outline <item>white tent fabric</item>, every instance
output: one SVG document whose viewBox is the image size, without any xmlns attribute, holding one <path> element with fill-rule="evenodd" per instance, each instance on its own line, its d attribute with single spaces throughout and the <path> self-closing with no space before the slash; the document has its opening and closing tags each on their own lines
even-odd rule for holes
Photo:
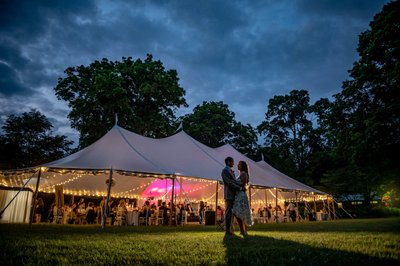
<svg viewBox="0 0 400 266">
<path fill-rule="evenodd" d="M 30 208 L 32 200 L 32 192 L 28 191 L 22 191 L 5 211 L 2 216 L 0 220 L 1 222 L 24 223 L 28 223 L 30 215 L 31 208 Z M 0 210 L 2 210 L 11 200 L 18 192 L 13 190 L 0 190 Z"/>
<path fill-rule="evenodd" d="M 243 160 L 249 163 L 252 185 L 262 187 L 304 191 L 308 192 L 323 193 L 290 178 L 265 163 L 256 163 L 239 152 L 230 145 L 225 145 L 215 149 L 209 147 L 195 140 L 183 131 L 167 138 L 155 139 L 142 136 L 124 129 L 116 125 L 111 130 L 95 143 L 69 156 L 43 165 L 50 169 L 42 174 L 39 191 L 52 192 L 56 185 L 64 185 L 64 193 L 69 194 L 100 196 L 104 195 L 107 187 L 106 183 L 111 167 L 113 171 L 113 179 L 117 182 L 112 189 L 112 196 L 144 198 L 149 197 L 166 198 L 172 187 L 171 180 L 165 181 L 165 177 L 184 177 L 181 191 L 176 181 L 176 196 L 206 199 L 216 195 L 216 181 L 222 181 L 220 174 L 224 166 L 224 159 L 228 156 L 233 157 L 236 162 Z M 17 178 L 1 181 L 8 186 L 16 186 L 26 181 L 27 176 L 21 175 Z M 33 178 L 27 186 L 33 189 L 37 180 Z M 222 194 L 221 185 L 218 192 Z M 261 194 L 260 199 L 264 198 Z"/>
<path fill-rule="evenodd" d="M 221 180 L 220 173 L 224 164 L 217 161 L 199 148 L 202 144 L 191 138 L 183 131 L 170 137 L 159 139 L 148 138 L 126 130 L 115 125 L 107 134 L 95 143 L 76 153 L 59 160 L 44 165 L 44 167 L 66 169 L 110 169 L 111 167 L 116 170 L 130 171 L 132 172 L 171 175 L 178 175 L 192 177 L 204 178 L 214 180 Z"/>
<path fill-rule="evenodd" d="M 248 162 L 251 172 L 251 183 L 254 185 L 268 187 L 276 187 L 284 189 L 299 190 L 322 193 L 318 191 L 292 179 L 281 173 L 267 164 L 256 163 L 239 152 L 228 144 L 215 149 L 209 147 L 193 139 L 183 131 L 167 138 L 155 139 L 142 136 L 124 129 L 116 125 L 103 137 L 95 143 L 80 151 L 64 158 L 44 165 L 51 168 L 72 169 L 108 169 L 112 168 L 118 170 L 165 175 L 173 175 L 202 178 L 221 181 L 220 173 L 224 165 L 224 160 L 227 156 L 231 156 L 237 161 L 243 160 Z"/>
<path fill-rule="evenodd" d="M 264 161 L 260 161 L 256 163 L 257 165 L 264 169 L 264 170 L 268 176 L 272 176 L 278 179 L 286 185 L 290 189 L 303 191 L 312 192 L 320 194 L 325 194 L 325 193 L 308 186 L 294 179 L 293 179 L 274 168 Z"/>
</svg>

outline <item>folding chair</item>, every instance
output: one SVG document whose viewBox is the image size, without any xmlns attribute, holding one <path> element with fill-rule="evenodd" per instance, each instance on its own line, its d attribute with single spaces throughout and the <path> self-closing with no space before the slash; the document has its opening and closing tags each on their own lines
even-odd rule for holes
<svg viewBox="0 0 400 266">
<path fill-rule="evenodd" d="M 139 217 L 139 225 L 143 225 L 147 226 L 150 225 L 149 216 L 148 210 L 147 212 L 146 210 L 145 216 L 141 217 Z"/>
</svg>

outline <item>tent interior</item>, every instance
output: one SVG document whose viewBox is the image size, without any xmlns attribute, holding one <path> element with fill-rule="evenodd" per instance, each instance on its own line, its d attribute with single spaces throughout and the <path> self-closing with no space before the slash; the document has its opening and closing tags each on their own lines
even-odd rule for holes
<svg viewBox="0 0 400 266">
<path fill-rule="evenodd" d="M 217 148 L 211 148 L 195 140 L 183 131 L 177 133 L 167 138 L 155 139 L 144 137 L 115 125 L 108 133 L 91 145 L 75 153 L 63 158 L 38 167 L 7 171 L 0 171 L 0 186 L 4 188 L 0 194 L 0 209 L 4 208 L 7 203 L 16 193 L 15 189 L 23 188 L 35 191 L 38 184 L 38 191 L 44 193 L 54 193 L 61 190 L 63 195 L 103 197 L 107 194 L 108 181 L 111 175 L 113 180 L 110 193 L 111 198 L 128 199 L 137 206 L 142 206 L 146 200 L 157 205 L 161 202 L 170 202 L 173 196 L 175 203 L 189 203 L 196 209 L 200 201 L 206 202 L 211 209 L 215 210 L 216 205 L 224 206 L 223 193 L 223 185 L 220 173 L 225 166 L 224 159 L 228 156 L 233 157 L 236 163 L 242 160 L 247 162 L 250 170 L 250 185 L 249 196 L 252 208 L 256 209 L 270 205 L 274 207 L 278 204 L 283 208 L 285 202 L 310 201 L 326 198 L 326 194 L 303 184 L 285 175 L 272 167 L 264 161 L 256 162 L 248 158 L 228 144 Z M 32 198 L 32 192 L 24 190 L 4 213 L 2 220 L 12 222 L 26 222 L 29 215 Z M 14 214 L 19 213 L 18 220 Z"/>
</svg>

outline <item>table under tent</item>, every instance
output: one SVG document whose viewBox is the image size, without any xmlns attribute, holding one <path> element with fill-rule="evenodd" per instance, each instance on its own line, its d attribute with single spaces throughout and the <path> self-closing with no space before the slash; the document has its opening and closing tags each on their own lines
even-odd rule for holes
<svg viewBox="0 0 400 266">
<path fill-rule="evenodd" d="M 140 207 L 145 201 L 160 202 L 184 203 L 197 204 L 201 201 L 206 202 L 214 210 L 218 206 L 224 206 L 221 171 L 225 166 L 224 159 L 228 156 L 234 157 L 235 163 L 241 160 L 247 161 L 250 171 L 250 182 L 249 197 L 253 208 L 270 205 L 275 206 L 286 202 L 304 201 L 313 202 L 315 211 L 315 200 L 325 200 L 330 197 L 325 193 L 305 185 L 281 173 L 263 161 L 255 162 L 245 156 L 228 144 L 217 148 L 211 148 L 197 141 L 188 135 L 183 130 L 169 137 L 157 139 L 145 137 L 129 131 L 116 125 L 96 142 L 85 148 L 64 158 L 36 167 L 0 172 L 0 209 L 3 210 L 2 220 L 10 222 L 28 222 L 31 215 L 32 198 L 36 199 L 38 192 L 66 195 L 100 197 L 107 196 L 112 198 L 135 199 L 135 203 Z M 16 188 L 20 188 L 21 192 L 17 195 Z"/>
</svg>

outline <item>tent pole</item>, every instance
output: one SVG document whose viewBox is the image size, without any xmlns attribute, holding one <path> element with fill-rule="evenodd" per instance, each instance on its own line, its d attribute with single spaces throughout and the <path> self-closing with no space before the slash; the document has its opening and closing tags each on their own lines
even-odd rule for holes
<svg viewBox="0 0 400 266">
<path fill-rule="evenodd" d="M 316 203 L 315 196 L 313 198 L 314 206 L 314 210 L 316 216 L 317 210 Z"/>
<path fill-rule="evenodd" d="M 328 217 L 326 217 L 330 219 L 330 206 L 329 201 L 329 197 L 327 194 L 327 204 L 326 202 Z"/>
<path fill-rule="evenodd" d="M 267 189 L 264 189 L 265 199 L 265 205 L 268 209 L 268 200 L 267 193 Z"/>
<path fill-rule="evenodd" d="M 105 228 L 107 215 L 108 204 L 109 200 L 111 187 L 113 171 L 112 166 L 110 169 L 109 180 L 107 190 L 107 194 L 105 203 L 104 208 L 102 220 L 102 228 Z"/>
<path fill-rule="evenodd" d="M 26 219 L 28 204 L 29 194 L 28 192 L 28 196 L 26 198 L 25 207 L 24 214 L 23 223 L 27 222 L 26 221 Z"/>
<path fill-rule="evenodd" d="M 275 207 L 276 214 L 276 217 L 278 217 L 278 190 L 279 189 L 275 188 L 275 193 L 276 203 L 275 201 L 276 205 L 276 209 Z M 278 222 L 278 220 L 275 221 Z"/>
<path fill-rule="evenodd" d="M 333 196 L 332 197 L 332 202 L 333 214 L 333 218 L 334 220 L 336 216 L 335 209 L 335 202 Z"/>
<path fill-rule="evenodd" d="M 170 225 L 172 225 L 172 219 L 174 214 L 175 208 L 174 203 L 174 199 L 175 183 L 175 176 L 174 174 L 172 181 L 172 189 L 171 202 L 170 219 Z"/>
<path fill-rule="evenodd" d="M 216 193 L 215 208 L 215 224 L 217 224 L 217 216 L 218 200 L 218 195 L 219 183 L 217 180 L 216 187 Z"/>
<path fill-rule="evenodd" d="M 249 185 L 249 199 L 250 211 L 252 211 L 252 197 L 251 192 L 251 188 Z"/>
<path fill-rule="evenodd" d="M 298 195 L 297 191 L 295 191 L 295 195 L 296 207 L 296 222 L 298 220 L 299 216 L 299 211 L 298 213 L 299 208 L 298 203 Z"/>
<path fill-rule="evenodd" d="M 178 177 L 180 178 L 180 192 L 179 199 L 179 203 L 182 203 L 182 176 Z"/>
<path fill-rule="evenodd" d="M 31 217 L 30 222 L 29 224 L 31 225 L 35 216 L 36 207 L 36 203 L 38 194 L 38 189 L 41 176 L 42 170 L 42 168 L 39 168 L 38 177 L 35 190 L 33 197 L 33 199 L 31 211 Z"/>
</svg>

